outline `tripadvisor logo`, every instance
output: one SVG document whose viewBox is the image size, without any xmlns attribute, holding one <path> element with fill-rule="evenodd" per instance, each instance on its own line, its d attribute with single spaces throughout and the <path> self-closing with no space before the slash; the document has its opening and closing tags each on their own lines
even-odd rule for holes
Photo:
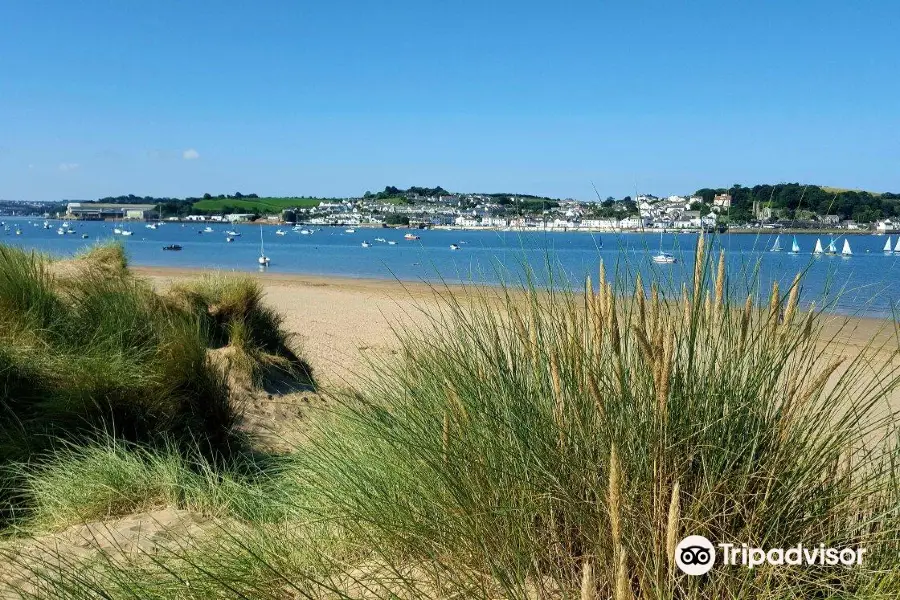
<svg viewBox="0 0 900 600">
<path fill-rule="evenodd" d="M 708 572 L 714 566 L 716 553 L 714 546 L 706 537 L 698 535 L 692 535 L 685 538 L 677 545 L 675 553 L 675 560 L 678 567 L 685 573 L 691 575 L 702 575 Z"/>
<path fill-rule="evenodd" d="M 710 571 L 715 564 L 717 552 L 716 547 L 721 551 L 722 564 L 728 566 L 743 566 L 750 569 L 766 564 L 774 566 L 789 565 L 793 566 L 808 565 L 820 565 L 833 566 L 837 565 L 852 566 L 862 564 L 865 548 L 828 548 L 823 544 L 808 547 L 801 544 L 788 548 L 775 548 L 767 550 L 751 547 L 746 544 L 719 543 L 715 546 L 705 536 L 692 535 L 683 539 L 676 547 L 675 561 L 680 570 L 689 575 L 702 575 Z"/>
</svg>

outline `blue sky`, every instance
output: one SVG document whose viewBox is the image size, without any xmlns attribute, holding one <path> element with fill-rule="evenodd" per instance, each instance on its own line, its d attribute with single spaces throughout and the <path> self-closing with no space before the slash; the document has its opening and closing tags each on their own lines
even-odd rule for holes
<svg viewBox="0 0 900 600">
<path fill-rule="evenodd" d="M 704 186 L 790 181 L 900 192 L 900 3 L 895 1 L 688 2 L 379 1 L 273 2 L 157 0 L 153 2 L 8 0 L 0 9 L 0 198 L 47 200 L 126 194 L 183 196 L 216 193 L 355 195 L 389 186 L 440 185 L 451 190 L 524 192 L 589 199 L 593 181 L 602 195 L 687 193 Z"/>
</svg>

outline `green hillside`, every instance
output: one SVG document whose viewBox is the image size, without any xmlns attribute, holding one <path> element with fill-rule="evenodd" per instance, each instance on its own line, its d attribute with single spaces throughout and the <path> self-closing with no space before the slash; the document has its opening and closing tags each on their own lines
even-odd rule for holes
<svg viewBox="0 0 900 600">
<path fill-rule="evenodd" d="M 199 200 L 192 205 L 195 212 L 208 213 L 238 212 L 255 213 L 280 213 L 283 209 L 294 208 L 306 208 L 318 206 L 322 199 L 306 197 L 267 197 L 251 199 L 228 199 L 230 198 Z"/>
</svg>

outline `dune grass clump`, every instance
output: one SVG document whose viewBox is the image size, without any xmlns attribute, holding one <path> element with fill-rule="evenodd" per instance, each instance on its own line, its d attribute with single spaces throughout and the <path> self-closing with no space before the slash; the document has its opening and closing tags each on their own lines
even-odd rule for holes
<svg viewBox="0 0 900 600">
<path fill-rule="evenodd" d="M 0 247 L 0 410 L 4 415 L 0 445 L 2 462 L 26 459 L 31 453 L 46 448 L 55 437 L 91 436 L 99 428 L 131 440 L 149 440 L 157 436 L 204 440 L 210 449 L 225 447 L 236 417 L 228 401 L 228 390 L 222 375 L 209 364 L 202 323 L 193 315 L 171 307 L 146 284 L 122 269 L 118 250 L 102 250 L 68 264 L 5 247 Z M 101 261 L 112 257 L 112 268 Z"/>
<path fill-rule="evenodd" d="M 427 564 L 452 592 L 487 596 L 568 595 L 589 598 L 673 597 L 839 597 L 897 588 L 900 512 L 897 437 L 886 399 L 897 386 L 898 368 L 872 346 L 853 359 L 842 356 L 838 345 L 820 336 L 820 314 L 798 306 L 800 278 L 789 289 L 732 298 L 723 265 L 706 256 L 701 238 L 693 282 L 679 291 L 635 282 L 610 285 L 601 266 L 599 292 L 587 282 L 584 292 L 507 290 L 451 300 L 425 332 L 404 339 L 403 360 L 377 364 L 377 373 L 309 453 L 311 485 L 322 499 L 319 511 L 343 524 L 351 536 L 392 566 Z M 866 563 L 860 567 L 717 568 L 709 577 L 692 578 L 680 573 L 673 562 L 676 543 L 689 534 L 767 549 L 809 546 L 867 548 Z"/>
<path fill-rule="evenodd" d="M 242 377 L 250 386 L 261 386 L 271 379 L 285 378 L 296 379 L 298 384 L 312 384 L 312 369 L 295 351 L 295 339 L 283 326 L 283 318 L 274 310 L 264 305 L 262 287 L 250 277 L 218 274 L 205 276 L 197 280 L 175 285 L 170 291 L 170 296 L 178 305 L 186 307 L 203 322 L 212 347 L 221 349 L 235 376 Z"/>
<path fill-rule="evenodd" d="M 69 525 L 129 515 L 159 508 L 183 509 L 206 515 L 239 519 L 258 524 L 285 520 L 292 511 L 299 488 L 293 473 L 291 456 L 274 457 L 247 453 L 234 456 L 225 464 L 214 464 L 205 457 L 199 447 L 190 452 L 174 445 L 151 447 L 121 441 L 109 436 L 89 445 L 63 444 L 52 452 L 34 458 L 29 465 L 18 465 L 25 494 L 32 504 L 26 530 L 35 531 L 60 529 Z"/>
</svg>

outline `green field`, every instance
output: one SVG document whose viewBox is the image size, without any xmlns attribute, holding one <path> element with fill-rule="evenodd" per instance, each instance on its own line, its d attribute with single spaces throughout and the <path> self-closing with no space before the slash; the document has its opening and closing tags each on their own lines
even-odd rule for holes
<svg viewBox="0 0 900 600">
<path fill-rule="evenodd" d="M 229 209 L 236 208 L 249 213 L 280 213 L 283 209 L 294 208 L 306 208 L 318 206 L 322 199 L 303 197 L 267 197 L 265 198 L 241 199 L 220 199 L 200 200 L 193 205 L 193 209 L 198 212 L 213 213 L 219 213 Z"/>
</svg>

